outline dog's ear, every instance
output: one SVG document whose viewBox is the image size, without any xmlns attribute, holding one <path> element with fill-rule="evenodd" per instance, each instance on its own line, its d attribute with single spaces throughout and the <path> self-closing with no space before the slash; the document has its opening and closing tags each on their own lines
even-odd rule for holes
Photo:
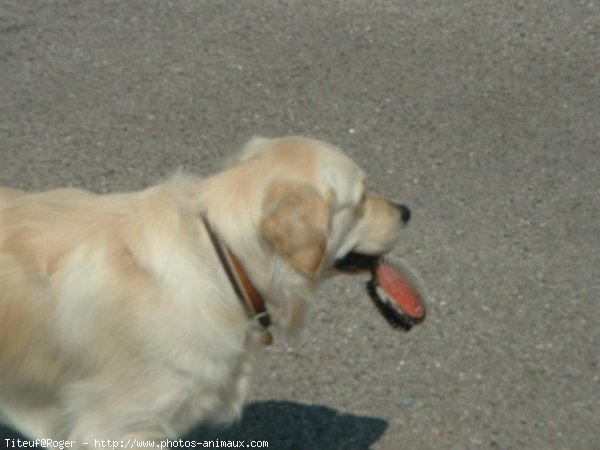
<svg viewBox="0 0 600 450">
<path fill-rule="evenodd" d="M 308 184 L 282 182 L 273 184 L 269 187 L 263 203 L 263 215 L 260 227 L 263 235 L 267 241 L 289 260 L 294 267 L 307 274 L 317 274 L 321 267 L 327 247 L 327 231 L 329 223 L 329 202 L 320 195 L 317 190 Z"/>
</svg>

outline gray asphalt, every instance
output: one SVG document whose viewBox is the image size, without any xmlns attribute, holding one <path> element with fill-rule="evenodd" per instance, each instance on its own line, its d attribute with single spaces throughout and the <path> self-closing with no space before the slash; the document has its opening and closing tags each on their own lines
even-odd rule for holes
<svg viewBox="0 0 600 450">
<path fill-rule="evenodd" d="M 413 219 L 394 255 L 414 267 L 430 295 L 428 321 L 406 335 L 389 328 L 368 301 L 363 279 L 341 278 L 327 286 L 316 299 L 305 334 L 294 343 L 277 342 L 256 374 L 244 420 L 231 430 L 196 430 L 189 436 L 268 440 L 272 449 L 599 449 L 600 425 L 600 4 L 596 1 L 317 1 L 59 1 L 1 0 L 0 5 L 0 184 L 35 190 L 70 184 L 99 192 L 140 189 L 180 167 L 202 175 L 211 173 L 252 135 L 300 134 L 325 139 L 342 147 L 368 171 L 373 188 L 412 207 Z"/>
</svg>

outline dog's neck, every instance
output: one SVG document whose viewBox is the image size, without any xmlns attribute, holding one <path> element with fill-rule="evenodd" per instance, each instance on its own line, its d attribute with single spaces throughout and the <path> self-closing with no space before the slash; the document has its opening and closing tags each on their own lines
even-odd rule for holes
<svg viewBox="0 0 600 450">
<path fill-rule="evenodd" d="M 271 318 L 266 308 L 265 303 L 263 298 L 250 279 L 242 264 L 232 251 L 222 243 L 217 234 L 211 226 L 206 216 L 202 213 L 202 220 L 218 257 L 229 280 L 238 298 L 252 320 L 256 320 L 262 328 L 261 343 L 266 346 L 271 345 L 273 339 L 271 333 L 268 329 L 271 325 Z"/>
</svg>

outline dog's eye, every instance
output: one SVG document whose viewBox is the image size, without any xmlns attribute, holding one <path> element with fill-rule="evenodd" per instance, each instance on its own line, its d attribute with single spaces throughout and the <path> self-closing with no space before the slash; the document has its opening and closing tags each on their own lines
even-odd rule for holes
<svg viewBox="0 0 600 450">
<path fill-rule="evenodd" d="M 366 182 L 363 182 L 363 188 L 359 203 L 361 205 L 365 203 L 367 199 L 367 187 Z"/>
<path fill-rule="evenodd" d="M 364 187 L 361 192 L 360 199 L 359 197 L 359 202 L 355 205 L 353 209 L 355 214 L 360 215 L 362 215 L 366 207 L 368 193 L 366 187 L 363 182 Z"/>
<path fill-rule="evenodd" d="M 360 204 L 364 204 L 366 202 L 367 198 L 367 190 L 365 189 L 362 194 L 360 200 Z"/>
</svg>

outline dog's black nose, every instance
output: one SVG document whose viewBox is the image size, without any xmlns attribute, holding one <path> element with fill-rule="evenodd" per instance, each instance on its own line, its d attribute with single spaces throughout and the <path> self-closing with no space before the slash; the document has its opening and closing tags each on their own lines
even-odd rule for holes
<svg viewBox="0 0 600 450">
<path fill-rule="evenodd" d="M 410 219 L 411 215 L 411 211 L 410 210 L 407 206 L 400 204 L 395 204 L 400 213 L 401 219 L 406 225 Z"/>
</svg>

